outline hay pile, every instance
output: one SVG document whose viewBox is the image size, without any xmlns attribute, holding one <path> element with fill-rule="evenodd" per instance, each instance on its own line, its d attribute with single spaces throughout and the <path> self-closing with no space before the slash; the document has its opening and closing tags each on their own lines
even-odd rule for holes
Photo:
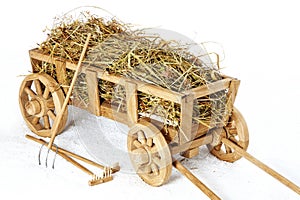
<svg viewBox="0 0 300 200">
<path fill-rule="evenodd" d="M 44 53 L 63 58 L 74 63 L 78 62 L 82 49 L 88 33 L 93 34 L 89 43 L 88 53 L 84 62 L 85 67 L 92 66 L 101 68 L 111 74 L 123 76 L 148 83 L 157 85 L 170 90 L 178 92 L 183 92 L 221 79 L 220 73 L 215 69 L 206 65 L 200 58 L 195 56 L 188 52 L 187 48 L 174 42 L 164 40 L 158 36 L 148 36 L 140 31 L 131 31 L 128 26 L 115 20 L 107 21 L 101 18 L 84 13 L 84 20 L 67 20 L 63 19 L 49 32 L 47 40 L 40 44 L 40 48 Z M 194 121 L 208 127 L 213 127 L 217 124 L 221 123 L 224 116 L 228 115 L 226 108 L 226 91 L 222 91 L 203 98 L 196 99 L 194 103 L 194 108 L 193 117 Z M 139 104 L 139 113 L 148 116 L 153 116 L 160 117 L 166 126 L 174 126 L 176 127 L 180 125 L 180 105 L 155 96 L 138 92 Z M 126 112 L 125 91 L 124 87 L 105 81 L 99 80 L 100 96 L 102 100 L 108 102 L 119 112 Z M 74 95 L 86 104 L 90 103 L 89 102 L 86 88 L 85 75 L 81 74 L 74 90 Z M 56 78 L 54 66 L 44 63 L 35 70 L 40 72 L 43 71 Z M 66 78 L 69 83 L 73 75 L 71 71 Z"/>
</svg>

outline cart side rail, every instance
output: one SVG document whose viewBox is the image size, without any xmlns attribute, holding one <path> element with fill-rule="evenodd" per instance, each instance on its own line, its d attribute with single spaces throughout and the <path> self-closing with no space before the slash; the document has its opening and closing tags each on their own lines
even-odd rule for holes
<svg viewBox="0 0 300 200">
<path fill-rule="evenodd" d="M 172 91 L 162 87 L 136 80 L 129 79 L 124 77 L 113 75 L 99 68 L 90 66 L 87 68 L 82 68 L 84 74 L 86 69 L 88 69 L 97 72 L 97 77 L 100 79 L 112 82 L 120 85 L 125 86 L 126 81 L 134 82 L 137 86 L 137 90 L 144 93 L 153 95 L 170 101 L 175 103 L 182 104 L 182 99 L 191 94 L 193 94 L 193 99 L 200 98 L 214 93 L 229 88 L 232 77 L 225 77 L 221 80 L 194 88 L 183 93 Z M 62 59 L 58 57 L 43 54 L 39 49 L 33 49 L 29 51 L 30 58 L 33 59 L 46 62 L 53 64 L 57 64 L 59 62 L 65 62 L 65 69 L 75 70 L 77 65 L 74 63 L 69 62 L 65 59 Z"/>
</svg>

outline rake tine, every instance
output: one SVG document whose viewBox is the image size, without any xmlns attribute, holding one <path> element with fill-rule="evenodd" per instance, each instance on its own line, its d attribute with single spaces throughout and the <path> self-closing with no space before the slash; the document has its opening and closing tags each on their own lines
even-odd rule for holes
<svg viewBox="0 0 300 200">
<path fill-rule="evenodd" d="M 54 144 L 54 145 L 56 148 L 56 149 L 53 161 L 52 165 L 52 169 L 54 169 L 54 168 L 56 157 L 58 153 L 58 146 Z"/>
<path fill-rule="evenodd" d="M 42 148 L 46 145 L 42 144 L 39 151 L 38 158 L 39 165 L 41 165 L 41 159 L 40 159 Z"/>
<path fill-rule="evenodd" d="M 46 158 L 45 163 L 46 168 L 47 168 L 48 156 L 50 151 L 49 147 L 48 149 Z"/>
</svg>

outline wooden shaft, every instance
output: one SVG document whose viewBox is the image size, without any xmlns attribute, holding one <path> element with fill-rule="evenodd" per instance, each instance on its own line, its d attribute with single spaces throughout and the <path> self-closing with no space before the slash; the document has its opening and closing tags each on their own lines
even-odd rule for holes
<svg viewBox="0 0 300 200">
<path fill-rule="evenodd" d="M 73 88 L 76 82 L 77 78 L 78 75 L 81 70 L 81 65 L 83 61 L 85 54 L 87 50 L 88 45 L 91 35 L 90 33 L 89 33 L 87 38 L 82 52 L 76 69 L 71 83 L 63 105 L 61 110 L 57 115 L 52 128 L 51 131 L 51 137 L 48 146 L 49 150 L 52 147 L 57 131 L 59 127 L 59 123 L 64 115 L 62 114 L 64 113 L 69 101 Z"/>
<path fill-rule="evenodd" d="M 89 170 L 85 167 L 80 164 L 70 157 L 60 151 L 59 151 L 56 153 L 72 164 L 86 173 L 90 175 L 91 175 L 95 174 Z M 56 148 L 53 146 L 52 145 L 51 150 L 56 152 Z"/>
<path fill-rule="evenodd" d="M 69 162 L 83 171 L 90 175 L 91 175 L 95 174 L 89 170 L 74 160 L 64 153 L 64 152 L 68 152 L 65 150 L 60 149 L 62 148 L 56 147 L 52 145 L 50 149 L 54 152 L 58 152 L 56 153 L 59 155 Z M 41 139 L 38 139 L 29 135 L 24 136 L 28 139 L 32 140 L 39 143 L 43 145 L 47 144 L 47 142 Z"/>
<path fill-rule="evenodd" d="M 239 154 L 255 165 L 260 168 L 267 173 L 279 181 L 286 186 L 294 191 L 298 194 L 300 195 L 300 188 L 295 184 L 283 176 L 266 165 L 260 161 L 255 158 L 251 155 L 235 144 L 229 140 L 225 138 L 223 138 L 222 141 L 223 143 L 233 149 Z"/>
<path fill-rule="evenodd" d="M 204 184 L 196 177 L 187 169 L 178 161 L 176 159 L 173 163 L 173 166 L 180 172 L 185 176 L 196 186 L 203 192 L 211 199 L 216 200 L 221 198 L 219 197 Z"/>
</svg>

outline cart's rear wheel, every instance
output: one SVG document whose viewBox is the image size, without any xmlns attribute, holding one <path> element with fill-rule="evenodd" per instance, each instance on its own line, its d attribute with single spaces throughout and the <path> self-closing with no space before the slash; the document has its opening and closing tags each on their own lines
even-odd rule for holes
<svg viewBox="0 0 300 200">
<path fill-rule="evenodd" d="M 220 132 L 215 134 L 214 137 L 219 137 L 219 142 L 216 146 L 208 145 L 208 146 L 211 151 L 210 152 L 215 156 L 221 160 L 227 161 L 229 162 L 233 162 L 241 158 L 243 156 L 241 156 L 232 149 L 221 142 L 220 142 L 222 138 L 226 138 L 230 140 L 242 148 L 242 149 L 247 150 L 247 149 L 249 142 L 249 135 L 247 125 L 241 113 L 235 108 L 234 108 L 232 112 L 232 114 L 226 127 L 223 128 Z"/>
<path fill-rule="evenodd" d="M 133 126 L 130 130 L 128 136 L 128 140 L 127 142 L 129 155 L 133 166 L 138 175 L 148 184 L 154 186 L 159 186 L 167 182 L 171 174 L 172 168 L 172 160 L 170 151 L 167 143 L 161 132 L 153 125 L 149 122 L 145 121 L 141 121 Z"/>
<path fill-rule="evenodd" d="M 19 101 L 21 112 L 26 123 L 31 131 L 42 137 L 51 137 L 51 129 L 54 122 L 57 114 L 61 111 L 62 106 L 65 99 L 64 95 L 60 87 L 56 81 L 50 76 L 46 74 L 41 73 L 29 74 L 31 75 L 26 76 L 21 85 L 19 95 Z M 58 134 L 64 129 L 67 119 L 68 113 L 66 109 L 63 115 L 62 119 L 59 123 Z"/>
</svg>

